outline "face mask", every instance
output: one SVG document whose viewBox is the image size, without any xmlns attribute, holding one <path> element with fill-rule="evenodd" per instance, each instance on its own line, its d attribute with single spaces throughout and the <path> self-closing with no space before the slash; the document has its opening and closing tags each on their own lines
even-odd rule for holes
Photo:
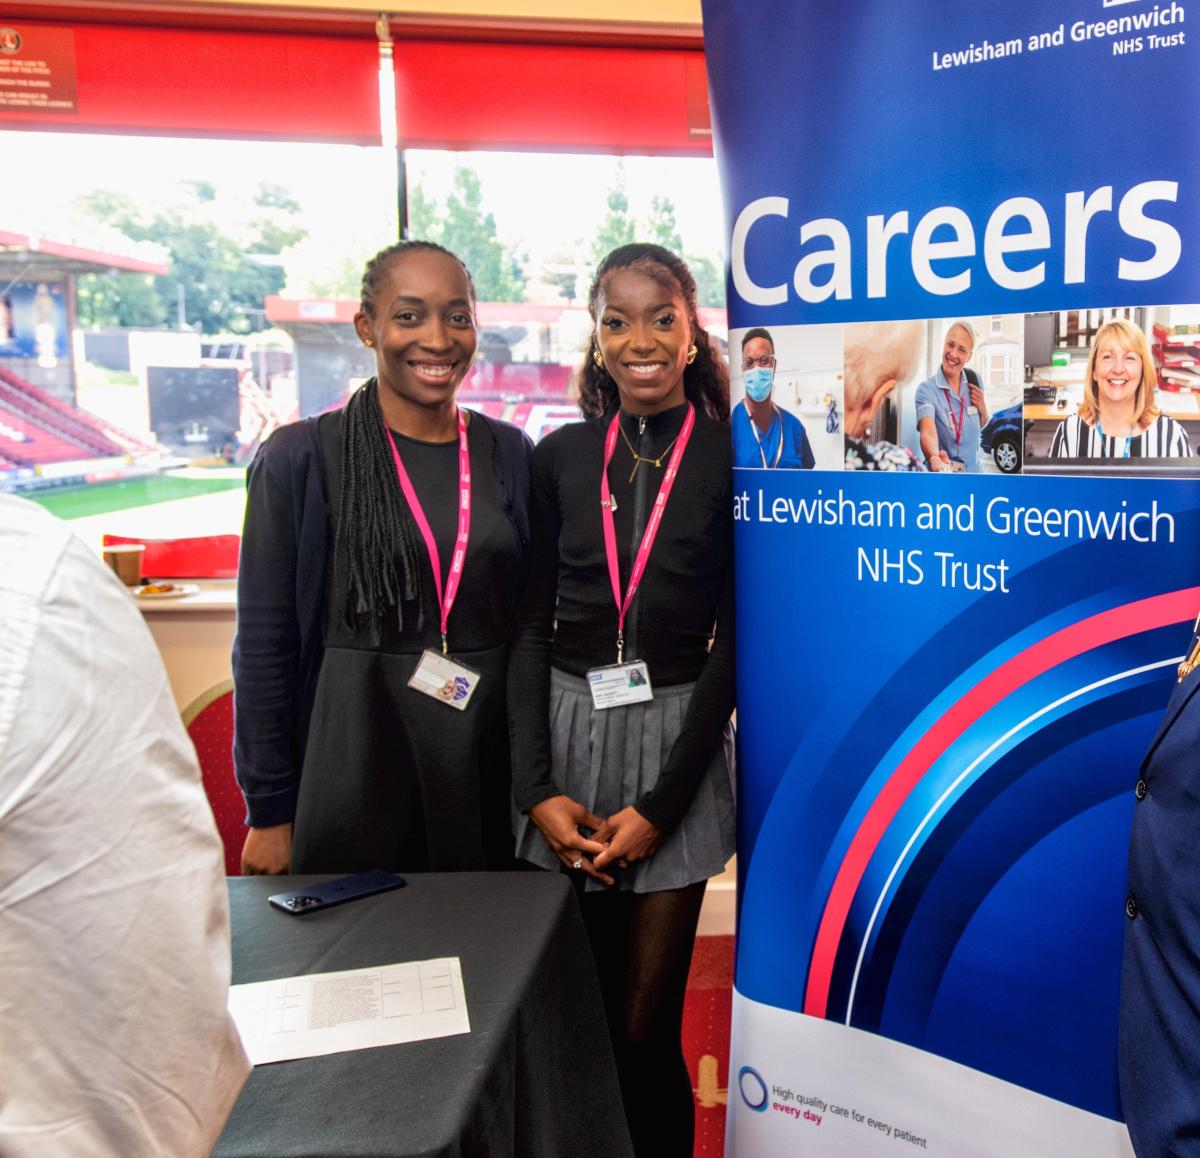
<svg viewBox="0 0 1200 1158">
<path fill-rule="evenodd" d="M 755 402 L 762 402 L 770 396 L 773 384 L 773 372 L 770 368 L 754 367 L 743 372 L 744 385 L 747 396 Z"/>
</svg>

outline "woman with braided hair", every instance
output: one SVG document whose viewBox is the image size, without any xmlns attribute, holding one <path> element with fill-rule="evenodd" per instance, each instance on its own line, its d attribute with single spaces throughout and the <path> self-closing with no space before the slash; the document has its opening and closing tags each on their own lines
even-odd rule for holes
<svg viewBox="0 0 1200 1158">
<path fill-rule="evenodd" d="M 594 328 L 579 379 L 585 421 L 560 428 L 533 451 L 531 565 L 516 617 L 508 678 L 519 857 L 573 877 L 601 981 L 630 1131 L 638 1156 L 691 1158 L 694 1128 L 693 1097 L 680 1039 L 684 992 L 706 878 L 720 872 L 733 852 L 734 830 L 730 720 L 734 699 L 731 452 L 727 371 L 697 319 L 694 282 L 684 262 L 661 246 L 637 244 L 617 248 L 600 263 L 588 300 Z"/>
<path fill-rule="evenodd" d="M 528 545 L 528 440 L 521 430 L 458 407 L 454 398 L 476 352 L 475 294 L 469 273 L 456 257 L 433 243 L 407 240 L 381 251 L 366 265 L 355 329 L 364 345 L 374 350 L 377 373 L 339 409 L 279 429 L 260 449 L 248 471 L 248 500 L 238 579 L 238 631 L 234 646 L 235 762 L 251 825 L 243 853 L 244 873 L 347 872 L 379 867 L 402 871 L 471 870 L 512 865 L 504 680 L 508 636 Z"/>
</svg>

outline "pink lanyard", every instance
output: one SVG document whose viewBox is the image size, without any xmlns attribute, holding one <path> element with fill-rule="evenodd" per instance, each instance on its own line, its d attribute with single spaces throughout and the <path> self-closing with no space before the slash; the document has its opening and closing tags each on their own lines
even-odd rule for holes
<svg viewBox="0 0 1200 1158">
<path fill-rule="evenodd" d="M 454 551 L 444 593 L 439 553 L 433 533 L 399 453 L 392 432 L 388 431 L 392 454 L 399 482 L 427 549 L 432 569 L 440 612 L 440 628 L 443 654 L 448 654 L 447 633 L 448 619 L 460 586 L 469 535 L 471 516 L 471 481 L 466 422 L 460 407 L 457 414 L 459 453 L 459 519 Z"/>
<path fill-rule="evenodd" d="M 689 402 L 682 428 L 666 469 L 636 556 L 624 601 L 621 597 L 615 526 L 607 470 L 614 453 L 619 432 L 620 411 L 614 415 L 607 433 L 600 485 L 601 511 L 608 568 L 618 615 L 617 662 L 623 664 L 624 624 L 628 610 L 640 585 L 683 454 L 690 439 L 695 422 L 695 410 Z"/>
<path fill-rule="evenodd" d="M 952 393 L 948 388 L 943 388 L 947 398 L 948 411 L 950 416 L 951 424 L 955 434 L 956 445 L 961 445 L 962 434 L 967 406 L 967 400 L 966 396 L 960 396 L 961 404 L 957 424 L 954 420 Z"/>
</svg>

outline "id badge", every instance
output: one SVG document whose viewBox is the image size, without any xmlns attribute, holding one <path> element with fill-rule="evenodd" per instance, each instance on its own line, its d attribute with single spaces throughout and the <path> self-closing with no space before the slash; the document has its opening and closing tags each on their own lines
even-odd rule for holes
<svg viewBox="0 0 1200 1158">
<path fill-rule="evenodd" d="M 595 710 L 599 710 L 653 700 L 653 693 L 647 666 L 643 660 L 592 669 L 586 674 Z"/>
<path fill-rule="evenodd" d="M 408 686 L 458 710 L 465 710 L 482 677 L 480 673 L 433 649 L 426 649 L 408 682 Z"/>
</svg>

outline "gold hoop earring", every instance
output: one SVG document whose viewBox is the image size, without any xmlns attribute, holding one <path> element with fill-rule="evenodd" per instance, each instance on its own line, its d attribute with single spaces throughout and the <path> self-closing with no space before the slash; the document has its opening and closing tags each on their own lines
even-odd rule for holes
<svg viewBox="0 0 1200 1158">
<path fill-rule="evenodd" d="M 592 358 L 593 362 L 597 369 L 604 370 L 605 366 L 604 360 L 599 350 L 594 348 Z"/>
<path fill-rule="evenodd" d="M 696 345 L 692 344 L 688 351 L 686 358 L 686 362 L 689 366 L 694 362 L 699 350 Z"/>
</svg>

